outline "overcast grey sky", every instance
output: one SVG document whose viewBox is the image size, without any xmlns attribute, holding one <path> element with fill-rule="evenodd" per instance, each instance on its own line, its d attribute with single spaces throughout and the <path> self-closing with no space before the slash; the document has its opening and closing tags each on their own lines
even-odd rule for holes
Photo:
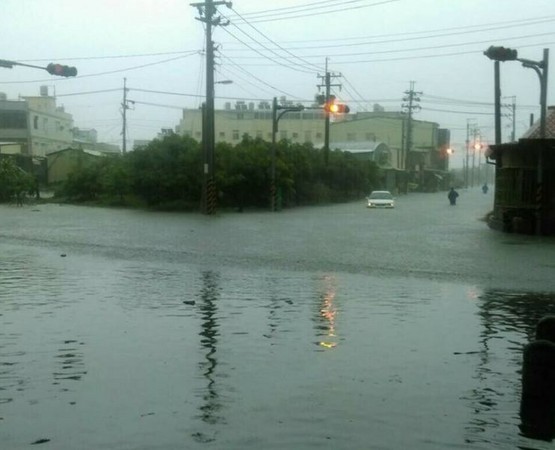
<svg viewBox="0 0 555 450">
<path fill-rule="evenodd" d="M 231 24 L 215 28 L 213 37 L 218 47 L 216 80 L 233 80 L 233 84 L 216 86 L 217 106 L 232 100 L 259 101 L 285 95 L 295 101 L 312 101 L 328 57 L 330 71 L 342 74 L 335 81 L 344 85 L 338 97 L 350 104 L 352 110 L 367 110 L 376 102 L 389 110 L 400 110 L 404 93 L 414 80 L 416 90 L 422 92 L 418 119 L 433 121 L 452 130 L 453 166 L 460 165 L 468 121 L 478 125 L 484 141 L 493 142 L 493 63 L 482 54 L 489 45 L 501 45 L 517 49 L 520 57 L 540 61 L 545 47 L 555 56 L 555 0 L 292 0 L 268 1 L 236 0 L 231 8 L 218 6 L 219 14 Z M 123 80 L 127 77 L 128 99 L 136 101 L 134 110 L 127 111 L 129 140 L 153 138 L 161 128 L 174 128 L 181 116 L 180 107 L 198 107 L 203 100 L 205 89 L 204 27 L 189 0 L 0 0 L 2 11 L 2 47 L 0 58 L 44 66 L 53 61 L 78 67 L 79 75 L 73 79 L 54 77 L 44 71 L 23 67 L 0 69 L 0 92 L 6 92 L 9 98 L 39 94 L 40 85 L 48 85 L 56 94 L 58 103 L 74 116 L 75 127 L 97 129 L 102 141 L 121 145 Z M 516 61 L 501 64 L 502 95 L 508 104 L 516 97 L 516 136 L 526 131 L 532 113 L 539 119 L 539 80 L 533 70 L 524 68 Z M 548 104 L 555 104 L 555 91 L 551 75 L 548 91 Z M 503 136 L 506 141 L 510 133 L 508 118 L 504 122 Z"/>
</svg>

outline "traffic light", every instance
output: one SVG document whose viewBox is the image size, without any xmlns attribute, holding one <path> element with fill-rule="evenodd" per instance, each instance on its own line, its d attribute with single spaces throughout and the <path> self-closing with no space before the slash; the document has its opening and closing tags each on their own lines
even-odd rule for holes
<svg viewBox="0 0 555 450">
<path fill-rule="evenodd" d="M 487 57 L 495 61 L 511 61 L 517 59 L 517 50 L 503 47 L 501 46 L 490 46 L 484 53 Z"/>
<path fill-rule="evenodd" d="M 324 105 L 324 109 L 327 113 L 338 114 L 345 114 L 350 112 L 350 109 L 348 105 L 340 103 L 336 103 L 332 101 L 330 101 Z"/>
<path fill-rule="evenodd" d="M 74 67 L 60 64 L 50 63 L 46 68 L 47 72 L 51 74 L 51 75 L 55 75 L 65 77 L 73 77 L 77 75 L 77 69 Z"/>
</svg>

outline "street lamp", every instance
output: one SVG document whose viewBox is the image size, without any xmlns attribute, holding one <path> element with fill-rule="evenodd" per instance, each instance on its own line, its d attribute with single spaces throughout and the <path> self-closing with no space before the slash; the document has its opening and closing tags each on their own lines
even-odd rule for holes
<svg viewBox="0 0 555 450">
<path fill-rule="evenodd" d="M 276 198 L 276 136 L 278 129 L 278 123 L 281 117 L 288 112 L 295 111 L 301 111 L 305 109 L 304 105 L 288 106 L 278 105 L 277 98 L 274 96 L 272 106 L 272 136 L 271 151 L 270 190 L 270 207 L 271 211 L 277 211 Z M 281 110 L 278 116 L 277 112 L 278 110 Z"/>
</svg>

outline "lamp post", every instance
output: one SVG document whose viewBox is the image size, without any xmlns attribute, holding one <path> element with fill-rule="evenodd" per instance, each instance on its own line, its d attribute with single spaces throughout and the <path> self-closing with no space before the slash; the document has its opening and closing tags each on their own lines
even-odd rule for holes
<svg viewBox="0 0 555 450">
<path fill-rule="evenodd" d="M 305 109 L 304 105 L 288 106 L 278 105 L 276 96 L 275 98 L 274 96 L 272 104 L 272 132 L 271 155 L 270 184 L 270 207 L 271 211 L 277 211 L 276 198 L 276 156 L 276 137 L 278 129 L 278 123 L 281 117 L 288 112 L 295 111 L 301 111 Z M 281 110 L 279 114 L 276 111 Z"/>
</svg>

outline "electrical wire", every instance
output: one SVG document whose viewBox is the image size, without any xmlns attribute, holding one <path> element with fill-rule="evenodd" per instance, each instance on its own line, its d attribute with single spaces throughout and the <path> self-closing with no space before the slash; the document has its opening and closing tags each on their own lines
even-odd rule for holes
<svg viewBox="0 0 555 450">
<path fill-rule="evenodd" d="M 333 54 L 312 54 L 306 58 L 315 58 L 332 57 L 336 58 L 341 57 L 350 57 L 357 56 L 387 54 L 411 52 L 430 50 L 433 50 L 479 44 L 490 43 L 491 39 L 486 40 L 466 42 L 461 43 L 445 44 L 433 46 L 408 48 L 389 50 L 385 50 L 364 52 Z M 508 38 L 499 39 L 503 41 L 522 39 L 528 39 L 534 37 L 538 37 L 555 35 L 555 31 L 551 32 L 542 33 L 518 36 L 515 36 Z M 242 57 L 234 57 L 237 59 L 260 59 L 256 56 L 244 56 Z"/>
<path fill-rule="evenodd" d="M 292 43 L 303 42 L 318 42 L 317 45 L 297 47 L 287 47 L 291 50 L 304 50 L 341 47 L 341 48 L 354 46 L 369 45 L 403 42 L 408 40 L 441 38 L 452 36 L 498 30 L 510 28 L 536 25 L 555 21 L 555 16 L 539 19 L 535 18 L 516 21 L 503 22 L 480 25 L 465 26 L 424 31 L 384 34 L 372 36 L 358 37 L 334 38 L 333 41 L 341 43 L 329 45 L 321 45 L 328 40 L 292 41 Z M 365 42 L 345 43 L 343 41 L 355 40 L 359 40 L 364 38 Z M 374 39 L 382 38 L 393 37 L 393 39 L 389 39 L 376 41 Z M 466 31 L 459 31 L 453 32 L 453 30 L 468 30 Z M 416 36 L 424 33 L 428 33 L 423 36 Z M 488 28 L 476 29 L 478 27 L 486 27 Z M 229 51 L 239 51 L 237 49 Z M 510 38 L 500 38 L 503 39 L 512 39 Z"/>
<path fill-rule="evenodd" d="M 90 91 L 73 93 L 61 94 L 56 94 L 56 97 L 64 97 L 81 95 L 85 95 L 103 93 L 110 92 L 121 91 L 121 88 L 113 88 L 111 89 L 100 90 L 94 91 Z"/>
<path fill-rule="evenodd" d="M 236 68 L 247 75 L 248 76 L 253 78 L 259 82 L 260 83 L 266 86 L 287 96 L 294 98 L 298 98 L 298 97 L 294 95 L 280 89 L 276 87 L 257 77 L 233 61 L 226 57 L 223 58 L 226 60 Z"/>
<path fill-rule="evenodd" d="M 78 75 L 78 79 L 86 78 L 124 72 L 132 70 L 142 69 L 143 68 L 166 63 L 174 61 L 188 57 L 198 53 L 198 51 L 194 51 L 186 55 L 183 55 L 176 57 L 150 63 L 109 71 L 83 75 Z M 48 79 L 35 80 L 17 81 L 4 81 L 0 82 L 0 84 L 20 84 L 29 83 L 48 82 L 52 82 L 52 78 Z M 63 78 L 55 81 L 66 81 L 71 78 Z"/>
<path fill-rule="evenodd" d="M 316 9 L 309 7 L 316 6 L 319 8 L 327 4 L 331 3 L 335 4 L 329 6 L 338 6 L 337 3 L 343 4 L 350 3 L 357 3 L 365 0 L 353 0 L 349 1 L 339 0 L 325 0 L 302 5 L 283 7 L 260 11 L 254 11 L 249 13 L 245 13 L 244 15 L 251 16 L 261 16 L 266 15 L 269 13 L 281 12 L 295 10 Z M 298 10 L 294 12 L 299 12 Z"/>
<path fill-rule="evenodd" d="M 265 34 L 255 27 L 250 23 L 240 14 L 236 10 L 232 8 L 232 12 L 233 11 L 242 19 L 244 23 L 248 25 L 271 43 L 275 45 L 281 50 L 292 56 L 293 58 L 302 62 L 304 66 L 310 70 L 314 70 L 318 71 L 322 70 L 321 67 L 315 65 L 294 54 L 290 51 L 286 49 L 271 39 Z M 270 48 L 269 50 L 274 53 Z M 265 48 L 269 49 L 266 46 Z M 281 55 L 276 55 L 279 56 Z"/>
<path fill-rule="evenodd" d="M 148 53 L 138 54 L 118 55 L 94 56 L 65 57 L 61 58 L 45 58 L 26 60 L 22 60 L 19 62 L 30 62 L 53 61 L 66 61 L 91 60 L 114 59 L 120 59 L 140 57 L 162 56 L 175 55 L 185 55 L 191 53 L 191 52 L 196 53 L 197 51 L 187 50 L 189 51 L 180 51 L 164 52 Z"/>
<path fill-rule="evenodd" d="M 343 7 L 338 9 L 331 9 L 327 11 L 322 11 L 310 12 L 309 14 L 292 15 L 287 15 L 290 13 L 280 14 L 269 14 L 256 17 L 251 17 L 251 23 L 260 23 L 294 19 L 303 18 L 309 16 L 313 17 L 321 15 L 337 13 L 376 6 L 402 1 L 400 0 L 383 0 L 383 1 L 372 3 L 368 5 L 353 6 L 347 8 Z M 301 11 L 290 12 L 294 14 L 298 12 L 311 11 L 317 8 L 312 8 Z M 349 2 L 340 2 L 339 4 L 333 6 L 339 6 L 343 3 L 351 3 Z"/>
<path fill-rule="evenodd" d="M 263 58 L 272 61 L 278 65 L 284 67 L 300 72 L 313 74 L 315 72 L 312 70 L 303 70 L 297 67 L 284 64 L 267 55 L 265 55 L 247 43 L 243 41 L 227 29 L 224 26 L 223 30 L 238 41 L 259 55 Z M 247 36 L 252 39 L 249 35 L 239 28 L 237 29 Z M 279 54 L 278 57 L 282 57 Z"/>
</svg>

